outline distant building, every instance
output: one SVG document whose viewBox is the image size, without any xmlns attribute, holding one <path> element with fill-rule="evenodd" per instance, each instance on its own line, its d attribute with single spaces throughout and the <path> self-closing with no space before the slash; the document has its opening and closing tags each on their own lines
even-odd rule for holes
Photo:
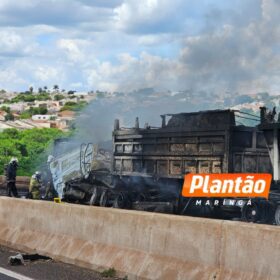
<svg viewBox="0 0 280 280">
<path fill-rule="evenodd" d="M 75 118 L 75 112 L 68 110 L 63 111 L 58 113 L 58 117 L 61 119 L 66 119 L 71 120 Z"/>
<path fill-rule="evenodd" d="M 86 96 L 90 93 L 83 91 L 79 91 L 81 92 L 75 92 L 74 95 L 77 96 Z"/>
<path fill-rule="evenodd" d="M 0 132 L 4 130 L 4 129 L 13 128 L 20 130 L 23 130 L 35 128 L 47 128 L 56 127 L 55 123 L 48 121 L 44 121 L 38 122 L 30 120 L 18 120 L 14 121 L 0 121 Z"/>
<path fill-rule="evenodd" d="M 5 106 L 10 108 L 11 111 L 20 113 L 26 110 L 28 106 L 27 105 L 27 104 L 23 102 L 18 102 L 20 103 L 6 104 L 1 104 L 1 106 Z"/>
<path fill-rule="evenodd" d="M 41 120 L 45 121 L 52 120 L 53 118 L 53 120 L 58 116 L 54 115 L 33 115 L 32 118 L 33 121 L 43 121 Z"/>
<path fill-rule="evenodd" d="M 71 121 L 69 120 L 61 119 L 57 119 L 55 123 L 56 123 L 56 127 L 59 129 L 67 131 L 68 130 L 71 123 Z"/>
</svg>

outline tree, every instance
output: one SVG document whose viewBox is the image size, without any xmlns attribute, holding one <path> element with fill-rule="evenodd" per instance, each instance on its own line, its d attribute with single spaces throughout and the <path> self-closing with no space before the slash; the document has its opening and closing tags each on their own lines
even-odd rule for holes
<svg viewBox="0 0 280 280">
<path fill-rule="evenodd" d="M 55 102 L 56 101 L 59 101 L 64 99 L 64 96 L 60 94 L 56 94 L 54 97 Z"/>
<path fill-rule="evenodd" d="M 59 91 L 59 87 L 56 83 L 53 87 L 53 88 L 55 91 Z"/>
<path fill-rule="evenodd" d="M 0 109 L 5 112 L 7 113 L 11 113 L 10 107 L 6 106 L 2 106 Z"/>
<path fill-rule="evenodd" d="M 29 91 L 32 95 L 33 92 L 33 88 L 34 87 L 30 86 Z"/>
<path fill-rule="evenodd" d="M 14 119 L 14 117 L 12 113 L 7 113 L 5 116 L 5 121 L 13 121 Z"/>
<path fill-rule="evenodd" d="M 35 95 L 26 95 L 28 96 L 24 97 L 24 101 L 27 102 L 33 102 L 37 99 L 33 96 Z"/>
<path fill-rule="evenodd" d="M 43 90 L 40 86 L 38 89 L 38 93 L 42 93 L 43 91 Z"/>
<path fill-rule="evenodd" d="M 43 107 L 30 107 L 30 109 L 26 111 L 32 116 L 33 115 L 44 115 L 48 113 L 48 112 L 47 108 Z"/>
<path fill-rule="evenodd" d="M 29 119 L 33 116 L 32 115 L 29 111 L 25 111 L 20 114 L 20 119 Z"/>
<path fill-rule="evenodd" d="M 45 128 L 43 129 L 34 129 L 22 131 L 19 131 L 15 129 L 5 129 L 0 135 L 0 174 L 3 174 L 3 165 L 9 162 L 10 158 L 14 156 L 18 158 L 19 162 L 19 166 L 18 173 L 19 176 L 27 176 L 31 175 L 34 171 L 38 169 L 38 166 L 42 166 L 42 163 L 46 162 L 50 147 L 54 140 L 54 139 L 68 135 L 62 132 L 57 129 L 51 128 Z"/>
<path fill-rule="evenodd" d="M 47 91 L 48 87 L 46 86 L 44 86 L 44 90 Z"/>
</svg>

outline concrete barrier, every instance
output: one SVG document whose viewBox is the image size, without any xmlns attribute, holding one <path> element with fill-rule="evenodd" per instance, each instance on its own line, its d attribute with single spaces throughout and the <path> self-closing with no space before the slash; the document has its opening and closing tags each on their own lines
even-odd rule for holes
<svg viewBox="0 0 280 280">
<path fill-rule="evenodd" d="M 16 180 L 16 184 L 17 188 L 21 188 L 25 189 L 28 188 L 30 181 L 30 177 L 24 176 L 17 176 Z M 6 180 L 5 176 L 1 175 L 0 176 L 0 187 L 6 187 Z"/>
<path fill-rule="evenodd" d="M 58 260 L 97 270 L 113 267 L 122 275 L 128 275 L 128 279 L 247 279 L 280 279 L 280 268 L 279 264 L 280 250 L 280 228 L 273 226 L 259 225 L 170 215 L 75 205 L 7 198 L 2 197 L 0 201 L 0 243 L 19 249 L 47 255 Z"/>
</svg>

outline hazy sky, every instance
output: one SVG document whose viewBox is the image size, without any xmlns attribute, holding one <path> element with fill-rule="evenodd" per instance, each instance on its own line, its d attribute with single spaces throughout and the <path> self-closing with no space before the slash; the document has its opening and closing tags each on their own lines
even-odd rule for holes
<svg viewBox="0 0 280 280">
<path fill-rule="evenodd" d="M 209 90 L 218 92 L 237 91 L 250 94 L 259 91 L 268 91 L 272 93 L 279 93 L 280 85 L 280 47 L 280 0 L 151 0 L 0 0 L 0 88 L 12 90 L 25 90 L 31 85 L 35 87 L 58 84 L 60 88 L 80 90 L 92 90 L 129 91 L 140 88 L 151 87 L 161 89 L 180 90 L 184 89 Z"/>
</svg>

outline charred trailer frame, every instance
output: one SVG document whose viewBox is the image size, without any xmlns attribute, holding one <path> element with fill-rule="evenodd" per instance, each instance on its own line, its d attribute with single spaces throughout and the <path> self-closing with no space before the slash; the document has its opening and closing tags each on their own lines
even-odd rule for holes
<svg viewBox="0 0 280 280">
<path fill-rule="evenodd" d="M 231 110 L 215 110 L 190 113 L 185 113 L 162 115 L 162 126 L 157 128 L 146 125 L 141 129 L 137 117 L 133 128 L 121 128 L 119 120 L 115 120 L 113 135 L 113 152 L 110 168 L 103 169 L 101 164 L 93 164 L 89 176 L 65 183 L 67 190 L 78 190 L 82 198 L 74 197 L 78 202 L 109 207 L 124 208 L 168 213 L 219 218 L 241 218 L 245 221 L 250 222 L 273 223 L 280 224 L 280 183 L 274 180 L 269 200 L 242 198 L 243 206 L 224 203 L 225 199 L 211 198 L 211 205 L 196 205 L 195 199 L 182 197 L 181 193 L 185 173 L 273 173 L 274 163 L 279 156 L 279 122 L 277 126 L 277 132 L 262 121 L 260 126 L 250 127 L 236 124 L 235 111 Z M 277 134 L 277 156 L 272 157 L 273 151 L 272 147 L 276 147 L 275 134 Z M 218 200 L 223 200 L 217 207 L 213 202 Z M 246 205 L 247 200 L 252 200 L 252 205 Z"/>
<path fill-rule="evenodd" d="M 252 173 L 261 172 L 272 173 L 272 168 L 266 143 L 262 132 L 256 127 L 237 126 L 235 120 L 235 112 L 231 110 L 214 110 L 189 113 L 162 115 L 162 127 L 154 128 L 146 124 L 144 128 L 139 128 L 139 121 L 137 117 L 134 128 L 121 128 L 118 120 L 116 120 L 113 135 L 112 181 L 115 191 L 126 193 L 136 193 L 132 198 L 136 208 L 141 207 L 140 199 L 144 200 L 144 205 L 157 210 L 157 204 L 165 202 L 173 207 L 174 212 L 181 214 L 187 214 L 203 216 L 218 216 L 232 213 L 236 217 L 236 212 L 240 212 L 240 207 L 223 207 L 223 209 L 215 207 L 196 207 L 191 199 L 180 197 L 185 173 Z"/>
</svg>

